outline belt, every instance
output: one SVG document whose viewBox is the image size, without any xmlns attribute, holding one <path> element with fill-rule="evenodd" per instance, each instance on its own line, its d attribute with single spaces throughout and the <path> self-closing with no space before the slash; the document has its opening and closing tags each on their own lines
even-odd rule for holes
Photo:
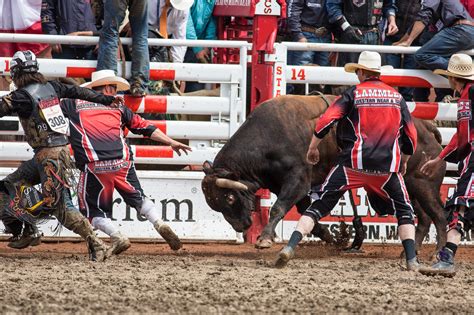
<svg viewBox="0 0 474 315">
<path fill-rule="evenodd" d="M 360 173 L 372 175 L 376 175 L 381 176 L 388 175 L 389 173 L 390 172 L 386 172 L 375 170 L 357 169 L 350 169 L 353 171 Z"/>
<path fill-rule="evenodd" d="M 315 27 L 307 25 L 302 25 L 301 27 L 302 31 L 312 33 L 318 36 L 323 36 L 327 34 L 328 33 L 328 29 L 325 27 Z"/>
<path fill-rule="evenodd" d="M 87 163 L 88 169 L 95 173 L 105 173 L 114 172 L 126 167 L 130 166 L 130 161 L 122 159 L 117 159 L 113 160 L 97 161 Z"/>
<path fill-rule="evenodd" d="M 458 25 L 465 25 L 474 26 L 474 22 L 466 19 L 461 19 L 463 20 L 459 20 L 454 23 L 453 26 Z"/>
<path fill-rule="evenodd" d="M 379 29 L 375 26 L 360 26 L 354 25 L 354 27 L 359 29 L 362 33 L 363 34 L 374 32 L 377 33 L 379 32 Z"/>
</svg>

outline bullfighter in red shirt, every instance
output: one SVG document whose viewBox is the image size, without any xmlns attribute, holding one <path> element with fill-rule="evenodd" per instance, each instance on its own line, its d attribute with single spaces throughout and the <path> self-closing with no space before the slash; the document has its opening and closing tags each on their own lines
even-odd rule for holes
<svg viewBox="0 0 474 315">
<path fill-rule="evenodd" d="M 280 252 L 276 263 L 277 267 L 284 267 L 293 256 L 296 247 L 303 237 L 311 232 L 316 222 L 330 213 L 342 195 L 348 190 L 363 187 L 367 190 L 370 202 L 376 202 L 379 207 L 383 205 L 391 214 L 395 213 L 398 220 L 399 232 L 405 251 L 408 270 L 419 270 L 419 264 L 416 257 L 414 215 L 403 178 L 408 158 L 416 151 L 417 133 L 404 99 L 396 90 L 380 81 L 381 65 L 381 56 L 375 52 L 363 51 L 360 56 L 358 64 L 350 63 L 345 66 L 346 72 L 355 72 L 361 83 L 345 91 L 328 109 L 317 122 L 313 138 L 308 150 L 307 159 L 309 163 L 316 164 L 319 160 L 318 146 L 323 138 L 337 121 L 337 139 L 341 150 L 337 163 L 330 172 L 322 185 L 312 188 L 312 195 L 313 202 L 300 219 L 287 245 Z"/>
<path fill-rule="evenodd" d="M 448 226 L 447 243 L 445 247 L 441 249 L 437 256 L 438 262 L 429 268 L 420 269 L 421 273 L 429 275 L 441 275 L 451 277 L 455 276 L 454 257 L 462 236 L 470 230 L 474 224 L 474 156 L 473 152 L 474 130 L 474 121 L 472 115 L 472 107 L 474 103 L 474 65 L 471 57 L 465 54 L 454 54 L 449 61 L 448 70 L 435 69 L 435 73 L 448 76 L 450 87 L 461 95 L 458 101 L 457 122 L 457 130 L 449 143 L 440 153 L 438 157 L 428 161 L 422 166 L 421 171 L 426 175 L 431 176 L 443 160 L 459 163 L 460 178 L 458 180 L 455 192 L 447 202 L 445 208 L 448 213 Z"/>
</svg>

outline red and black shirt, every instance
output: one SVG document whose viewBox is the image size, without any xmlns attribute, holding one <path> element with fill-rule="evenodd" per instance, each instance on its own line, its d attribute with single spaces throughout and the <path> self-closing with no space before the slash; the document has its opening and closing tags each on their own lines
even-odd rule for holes
<svg viewBox="0 0 474 315">
<path fill-rule="evenodd" d="M 350 168 L 387 172 L 398 172 L 400 167 L 401 153 L 412 155 L 416 150 L 417 132 L 405 101 L 397 91 L 376 78 L 371 78 L 362 83 L 347 90 L 338 98 L 334 102 L 321 117 L 316 125 L 315 132 L 316 137 L 323 138 L 329 131 L 334 123 L 338 122 L 337 129 L 337 139 L 341 152 L 339 158 L 339 163 Z"/>
<path fill-rule="evenodd" d="M 446 147 L 442 151 L 439 155 L 440 158 L 450 162 L 459 162 L 466 158 L 471 152 L 473 148 L 474 136 L 474 122 L 472 112 L 472 108 L 474 101 L 474 83 L 468 83 L 464 88 L 458 101 L 457 118 L 457 130 Z"/>
<path fill-rule="evenodd" d="M 124 132 L 125 127 L 129 129 L 132 133 L 139 134 L 149 137 L 156 129 L 156 127 L 132 112 L 129 108 L 122 106 L 115 108 L 96 103 L 78 100 L 66 99 L 61 101 L 61 107 L 65 116 L 69 117 L 70 123 L 70 141 L 73 149 L 77 167 L 83 170 L 84 164 L 92 162 L 118 159 L 133 160 L 133 155 L 125 139 Z"/>
</svg>

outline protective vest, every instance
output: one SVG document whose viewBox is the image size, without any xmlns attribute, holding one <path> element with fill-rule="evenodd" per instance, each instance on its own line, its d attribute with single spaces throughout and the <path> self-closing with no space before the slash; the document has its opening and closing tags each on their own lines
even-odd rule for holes
<svg viewBox="0 0 474 315">
<path fill-rule="evenodd" d="M 378 24 L 381 19 L 382 15 L 383 0 L 344 0 L 344 15 L 349 23 L 354 26 L 365 27 L 374 27 Z"/>
<path fill-rule="evenodd" d="M 33 103 L 31 116 L 27 118 L 20 118 L 20 121 L 24 130 L 27 142 L 34 149 L 45 147 L 54 147 L 68 144 L 67 136 L 53 131 L 46 122 L 40 111 L 39 106 L 41 102 L 50 102 L 55 105 L 61 103 L 53 87 L 49 82 L 45 84 L 32 84 L 22 89 L 28 93 Z"/>
</svg>

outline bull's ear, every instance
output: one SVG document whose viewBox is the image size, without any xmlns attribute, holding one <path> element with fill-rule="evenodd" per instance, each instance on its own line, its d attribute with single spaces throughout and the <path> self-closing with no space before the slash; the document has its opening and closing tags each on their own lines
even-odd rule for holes
<svg viewBox="0 0 474 315">
<path fill-rule="evenodd" d="M 203 164 L 203 170 L 206 175 L 210 175 L 209 174 L 213 173 L 213 168 L 212 168 L 213 166 L 211 161 L 206 160 Z"/>
</svg>

